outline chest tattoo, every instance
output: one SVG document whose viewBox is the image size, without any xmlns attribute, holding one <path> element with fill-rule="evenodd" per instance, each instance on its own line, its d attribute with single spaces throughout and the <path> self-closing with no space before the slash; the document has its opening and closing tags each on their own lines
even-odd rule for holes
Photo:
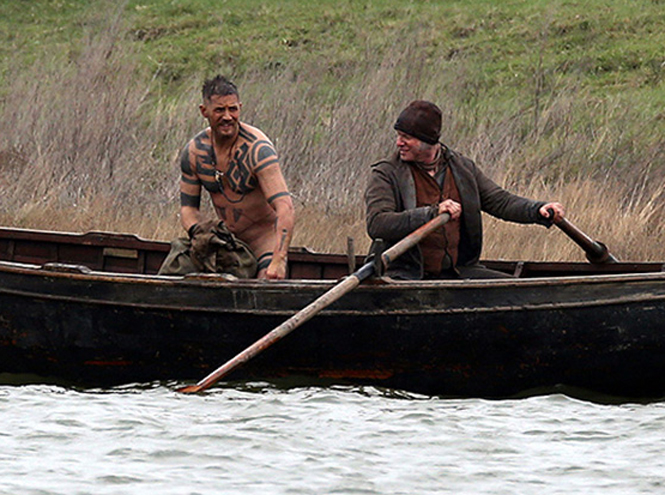
<svg viewBox="0 0 665 495">
<path fill-rule="evenodd" d="M 233 213 L 234 221 L 237 223 L 241 218 L 243 213 L 243 209 L 239 208 L 233 208 Z"/>
<path fill-rule="evenodd" d="M 257 181 L 256 176 L 252 174 L 249 147 L 247 143 L 243 143 L 234 154 L 233 158 L 230 162 L 226 175 L 228 179 L 229 186 L 235 193 L 243 195 L 255 189 L 257 185 Z"/>
<path fill-rule="evenodd" d="M 221 207 L 215 206 L 215 208 L 218 214 L 218 217 L 222 219 L 223 221 L 227 221 L 226 209 L 225 207 Z"/>
<path fill-rule="evenodd" d="M 221 194 L 229 203 L 234 204 L 242 202 L 246 195 L 258 188 L 258 179 L 256 173 L 278 162 L 274 149 L 269 141 L 261 140 L 241 127 L 239 136 L 246 141 L 238 145 L 224 170 L 219 170 L 217 159 L 209 135 L 205 132 L 196 137 L 194 141 L 196 172 L 202 186 L 212 194 Z M 243 214 L 241 209 L 236 213 L 234 208 L 234 216 Z M 220 212 L 221 215 L 228 212 Z"/>
<path fill-rule="evenodd" d="M 257 187 L 258 182 L 256 176 L 252 173 L 249 147 L 246 143 L 242 143 L 238 148 L 229 162 L 228 168 L 225 172 L 214 168 L 214 183 L 205 187 L 211 192 L 219 192 L 231 203 L 237 203 L 242 201 L 246 195 Z"/>
</svg>

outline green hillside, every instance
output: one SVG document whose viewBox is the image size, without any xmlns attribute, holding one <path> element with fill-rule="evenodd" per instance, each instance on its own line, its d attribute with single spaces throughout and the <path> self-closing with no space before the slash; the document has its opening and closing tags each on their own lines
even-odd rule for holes
<svg viewBox="0 0 665 495">
<path fill-rule="evenodd" d="M 64 227 L 136 229 L 148 236 L 168 237 L 177 231 L 174 154 L 202 123 L 196 108 L 202 78 L 220 72 L 238 81 L 244 104 L 244 118 L 265 130 L 276 143 L 289 184 L 297 199 L 302 224 L 322 214 L 362 237 L 362 191 L 369 163 L 391 152 L 391 125 L 398 111 L 414 97 L 435 100 L 444 110 L 444 141 L 475 159 L 494 179 L 526 195 L 563 198 L 586 218 L 614 208 L 638 223 L 660 225 L 665 164 L 665 0 L 381 1 L 154 0 L 121 2 L 78 0 L 0 0 L 0 184 L 12 192 L 0 198 L 0 220 L 16 225 L 39 226 L 55 221 Z M 589 180 L 603 194 L 579 196 Z M 330 241 L 314 237 L 301 240 L 321 246 Z M 36 176 L 23 173 L 29 164 L 41 172 Z"/>
<path fill-rule="evenodd" d="M 250 70 L 277 71 L 286 66 L 306 67 L 313 60 L 325 60 L 325 67 L 336 75 L 362 65 L 367 54 L 382 55 L 402 45 L 426 63 L 438 64 L 441 70 L 455 69 L 461 62 L 473 68 L 478 90 L 506 97 L 534 83 L 534 72 L 559 84 L 571 81 L 604 93 L 623 92 L 655 95 L 665 72 L 665 2 L 656 0 L 502 1 L 490 0 L 433 2 L 306 0 L 267 1 L 263 0 L 152 0 L 127 2 L 114 10 L 103 1 L 69 0 L 3 1 L 0 18 L 3 79 L 18 65 L 34 62 L 45 52 L 53 53 L 64 64 L 78 51 L 87 31 L 106 26 L 110 16 L 119 15 L 123 21 L 122 42 L 132 47 L 149 73 L 157 72 L 162 83 L 169 85 L 195 74 L 220 71 L 237 75 Z M 418 40 L 415 47 L 409 45 L 412 40 Z"/>
</svg>

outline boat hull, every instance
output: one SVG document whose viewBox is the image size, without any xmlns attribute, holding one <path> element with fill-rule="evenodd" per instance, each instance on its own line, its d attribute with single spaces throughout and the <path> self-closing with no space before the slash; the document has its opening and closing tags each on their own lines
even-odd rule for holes
<svg viewBox="0 0 665 495">
<path fill-rule="evenodd" d="M 564 386 L 629 397 L 661 397 L 665 393 L 665 273 L 507 280 L 391 283 L 381 279 L 361 286 L 227 377 L 231 380 L 264 380 L 292 377 L 311 382 L 367 384 L 432 395 L 499 398 Z M 0 372 L 39 374 L 93 387 L 159 380 L 199 380 L 333 286 L 334 281 L 292 280 L 279 282 L 229 281 L 219 277 L 170 278 L 153 276 L 112 274 L 83 270 L 49 269 L 0 262 Z"/>
</svg>

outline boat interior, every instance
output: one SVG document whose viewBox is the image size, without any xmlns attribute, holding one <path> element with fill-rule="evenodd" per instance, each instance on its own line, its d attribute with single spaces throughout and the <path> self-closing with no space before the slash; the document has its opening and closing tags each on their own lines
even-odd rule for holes
<svg viewBox="0 0 665 495">
<path fill-rule="evenodd" d="M 81 271 L 153 275 L 157 273 L 170 248 L 170 243 L 165 241 L 145 240 L 133 234 L 103 232 L 73 233 L 0 227 L 0 261 L 36 265 L 48 270 Z M 484 266 L 523 278 L 558 276 L 583 276 L 603 274 L 644 273 L 665 271 L 665 264 L 658 262 L 613 262 L 609 263 L 529 261 L 483 260 Z M 365 262 L 365 255 L 354 253 L 351 242 L 347 253 L 334 254 L 313 252 L 306 248 L 291 248 L 289 256 L 288 279 L 335 280 L 352 273 Z"/>
</svg>

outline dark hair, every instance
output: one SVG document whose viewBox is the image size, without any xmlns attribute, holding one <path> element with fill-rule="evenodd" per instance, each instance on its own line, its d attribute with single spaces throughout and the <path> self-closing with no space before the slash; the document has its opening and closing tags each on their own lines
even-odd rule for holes
<svg viewBox="0 0 665 495">
<path fill-rule="evenodd" d="M 204 102 L 210 100 L 213 95 L 221 96 L 236 95 L 239 99 L 239 94 L 236 85 L 225 77 L 220 75 L 218 75 L 213 78 L 205 81 L 202 88 L 202 94 Z"/>
</svg>

